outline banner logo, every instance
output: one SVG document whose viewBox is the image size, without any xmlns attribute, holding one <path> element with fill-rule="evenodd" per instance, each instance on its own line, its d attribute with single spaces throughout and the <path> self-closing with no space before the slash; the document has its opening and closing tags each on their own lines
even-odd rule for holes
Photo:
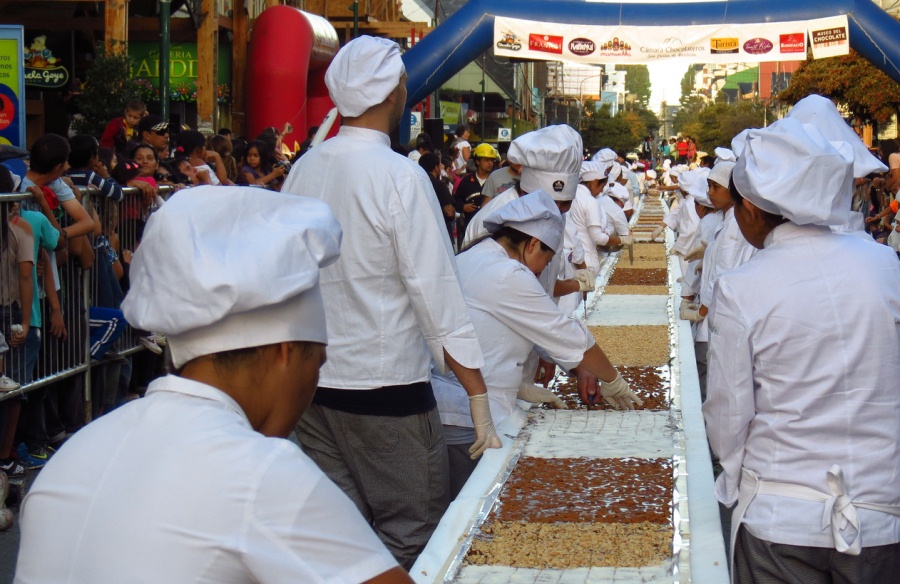
<svg viewBox="0 0 900 584">
<path fill-rule="evenodd" d="M 571 53 L 580 56 L 587 56 L 595 52 L 596 48 L 596 44 L 592 40 L 585 38 L 577 38 L 572 40 L 568 44 L 568 48 Z"/>
<path fill-rule="evenodd" d="M 562 54 L 563 42 L 563 36 L 546 35 L 531 33 L 529 36 L 529 49 L 535 51 L 556 54 Z"/>
<path fill-rule="evenodd" d="M 774 46 L 772 42 L 764 38 L 754 38 L 745 42 L 743 46 L 744 51 L 750 54 L 765 54 L 771 51 Z"/>
<path fill-rule="evenodd" d="M 712 38 L 710 41 L 710 49 L 712 54 L 735 54 L 739 52 L 739 39 L 735 38 Z"/>
<path fill-rule="evenodd" d="M 496 44 L 497 48 L 515 51 L 521 51 L 522 45 L 519 38 L 514 33 L 508 32 L 504 32 L 502 37 Z"/>
<path fill-rule="evenodd" d="M 816 31 L 812 31 L 811 35 L 813 46 L 818 48 L 823 47 L 830 47 L 846 43 L 848 39 L 846 27 L 837 27 Z"/>
<path fill-rule="evenodd" d="M 805 33 L 792 33 L 790 34 L 784 34 L 780 35 L 780 53 L 806 53 L 805 37 Z"/>
</svg>

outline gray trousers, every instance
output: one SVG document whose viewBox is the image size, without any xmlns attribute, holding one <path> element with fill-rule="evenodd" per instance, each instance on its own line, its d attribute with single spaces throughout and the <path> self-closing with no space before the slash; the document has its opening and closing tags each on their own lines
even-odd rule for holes
<svg viewBox="0 0 900 584">
<path fill-rule="evenodd" d="M 454 445 L 447 445 L 450 473 L 450 489 L 449 493 L 451 501 L 455 499 L 464 486 L 470 476 L 475 469 L 480 459 L 472 460 L 469 450 L 473 443 L 468 444 Z"/>
<path fill-rule="evenodd" d="M 708 363 L 708 342 L 695 342 L 695 353 L 701 397 L 702 403 L 705 403 L 707 394 L 706 390 L 706 386 Z"/>
<path fill-rule="evenodd" d="M 421 552 L 448 506 L 449 471 L 447 453 L 440 418 L 436 408 L 427 413 L 400 417 L 352 414 L 312 404 L 296 426 L 296 435 L 303 450 L 319 467 L 351 499 L 398 562 L 408 570 Z"/>
<path fill-rule="evenodd" d="M 799 584 L 884 584 L 900 582 L 900 543 L 862 548 L 861 555 L 853 556 L 838 552 L 834 549 L 778 544 L 756 538 L 742 526 L 738 534 L 735 549 L 733 583 L 738 584 L 794 583 Z"/>
</svg>

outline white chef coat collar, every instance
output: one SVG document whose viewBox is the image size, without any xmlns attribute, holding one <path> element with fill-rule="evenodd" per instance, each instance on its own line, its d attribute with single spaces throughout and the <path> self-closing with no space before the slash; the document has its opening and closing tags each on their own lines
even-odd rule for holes
<svg viewBox="0 0 900 584">
<path fill-rule="evenodd" d="M 814 225 L 810 224 L 804 225 L 800 225 L 790 222 L 784 222 L 768 233 L 764 241 L 764 248 L 768 248 L 773 245 L 798 237 L 809 237 L 814 230 L 823 233 L 830 233 L 831 231 L 828 226 Z"/>
<path fill-rule="evenodd" d="M 339 131 L 338 134 L 344 137 L 375 142 L 380 142 L 389 148 L 390 148 L 390 137 L 386 134 L 380 131 L 367 128 L 352 126 L 342 126 Z"/>
<path fill-rule="evenodd" d="M 236 401 L 230 396 L 218 389 L 206 384 L 171 374 L 153 381 L 148 388 L 146 393 L 147 397 L 156 392 L 170 392 L 219 402 L 238 413 L 244 421 L 248 427 L 252 427 L 245 413 Z"/>
</svg>

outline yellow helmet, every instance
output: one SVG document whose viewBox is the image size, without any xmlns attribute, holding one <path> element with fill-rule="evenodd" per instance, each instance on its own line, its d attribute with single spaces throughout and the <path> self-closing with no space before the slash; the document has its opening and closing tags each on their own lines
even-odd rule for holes
<svg viewBox="0 0 900 584">
<path fill-rule="evenodd" d="M 486 143 L 482 143 L 475 147 L 472 152 L 472 156 L 479 158 L 494 158 L 498 160 L 500 159 L 499 155 L 495 149 L 490 145 Z"/>
</svg>

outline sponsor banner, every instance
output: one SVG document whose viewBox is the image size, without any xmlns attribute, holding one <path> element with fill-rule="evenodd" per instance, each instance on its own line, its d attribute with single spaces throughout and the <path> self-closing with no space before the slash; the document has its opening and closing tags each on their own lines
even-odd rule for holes
<svg viewBox="0 0 900 584">
<path fill-rule="evenodd" d="M 0 144 L 26 148 L 26 134 L 24 61 L 24 28 L 16 25 L 0 25 Z"/>
<path fill-rule="evenodd" d="M 809 27 L 809 42 L 815 59 L 849 54 L 849 42 L 848 19 L 846 15 L 815 20 Z"/>
<path fill-rule="evenodd" d="M 808 38 L 812 44 L 815 31 L 823 57 L 849 53 L 846 16 L 811 20 L 749 24 L 719 24 L 675 27 L 667 26 L 596 26 L 532 21 L 496 16 L 494 27 L 494 51 L 496 55 L 525 59 L 565 61 L 580 63 L 648 63 L 679 60 L 706 63 L 763 62 L 806 60 Z"/>
</svg>

